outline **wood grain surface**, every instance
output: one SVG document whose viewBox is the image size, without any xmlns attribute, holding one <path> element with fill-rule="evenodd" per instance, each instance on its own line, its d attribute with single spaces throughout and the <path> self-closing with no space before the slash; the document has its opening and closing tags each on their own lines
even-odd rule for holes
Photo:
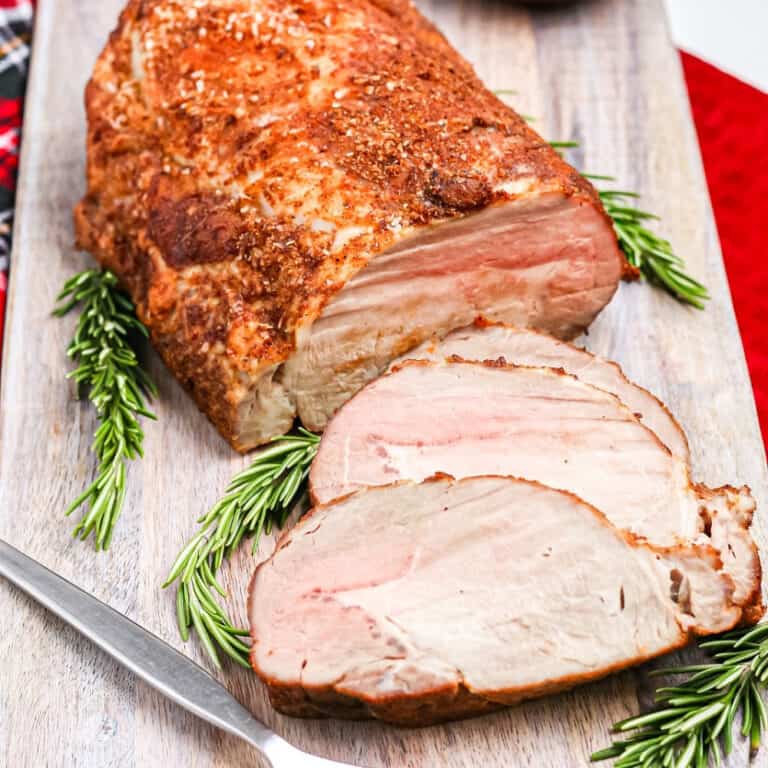
<svg viewBox="0 0 768 768">
<path fill-rule="evenodd" d="M 690 434 L 695 477 L 711 484 L 749 483 L 759 503 L 755 534 L 765 546 L 764 508 L 768 501 L 765 458 L 678 60 L 667 33 L 661 0 L 591 0 L 552 10 L 527 10 L 513 2 L 426 0 L 420 4 L 493 88 L 516 89 L 511 101 L 523 113 L 538 116 L 536 127 L 547 137 L 583 141 L 571 160 L 586 171 L 616 174 L 624 187 L 643 191 L 645 206 L 662 214 L 664 231 L 714 297 L 704 312 L 687 309 L 648 285 L 625 285 L 591 329 L 586 343 L 593 350 L 620 361 L 629 375 L 665 399 Z M 63 376 L 69 367 L 63 352 L 75 319 L 53 320 L 49 313 L 62 281 L 89 261 L 73 249 L 71 207 L 83 191 L 84 126 L 82 91 L 95 57 L 115 21 L 122 0 L 58 0 L 40 3 L 26 116 L 2 378 L 0 535 L 205 664 L 198 645 L 179 642 L 174 621 L 173 594 L 158 587 L 180 546 L 196 527 L 195 518 L 218 497 L 231 475 L 248 461 L 232 453 L 149 351 L 148 363 L 160 388 L 157 423 L 147 424 L 146 459 L 129 467 L 129 494 L 111 549 L 104 555 L 69 537 L 73 522 L 62 517 L 65 506 L 91 479 L 95 465 L 88 449 L 95 424 L 90 406 L 77 402 Z M 231 737 L 218 734 L 159 697 L 6 584 L 0 586 L 0 765 L 17 767 L 72 766 L 208 767 L 259 765 L 257 754 Z M 399 730 L 379 724 L 292 720 L 272 713 L 256 677 L 231 665 L 221 677 L 238 697 L 294 744 L 328 757 L 369 766 L 550 767 L 584 766 L 591 750 L 607 745 L 609 725 L 648 704 L 653 687 L 642 667 L 577 690 L 479 719 L 421 730 Z M 253 562 L 244 550 L 225 573 L 233 611 L 243 622 L 245 593 Z M 748 764 L 743 744 L 730 759 L 729 767 Z M 755 763 L 768 766 L 768 750 Z"/>
</svg>

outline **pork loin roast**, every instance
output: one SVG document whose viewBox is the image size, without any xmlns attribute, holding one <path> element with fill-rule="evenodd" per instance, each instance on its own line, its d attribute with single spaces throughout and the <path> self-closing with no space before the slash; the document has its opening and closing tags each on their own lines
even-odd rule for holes
<svg viewBox="0 0 768 768">
<path fill-rule="evenodd" d="M 412 726 L 485 712 L 527 698 L 560 690 L 685 645 L 692 635 L 725 631 L 740 621 L 741 609 L 732 601 L 732 580 L 719 569 L 719 558 L 710 546 L 653 547 L 614 527 L 602 514 L 571 494 L 509 477 L 479 477 L 456 481 L 443 477 L 416 484 L 410 482 L 364 490 L 313 511 L 281 539 L 273 556 L 258 568 L 251 585 L 249 605 L 253 667 L 267 684 L 273 704 L 288 715 L 371 717 Z"/>
<path fill-rule="evenodd" d="M 308 428 L 321 429 L 336 408 L 400 354 L 424 340 L 470 323 L 478 314 L 571 337 L 586 327 L 614 293 L 625 263 L 594 189 L 516 115 L 481 84 L 471 68 L 407 0 L 305 0 L 293 4 L 270 0 L 130 0 L 97 64 L 86 94 L 88 121 L 87 192 L 75 213 L 78 242 L 121 278 L 165 362 L 229 441 L 245 450 L 289 429 L 297 414 Z"/>
<path fill-rule="evenodd" d="M 618 398 L 557 369 L 457 361 L 409 361 L 367 386 L 342 407 L 326 429 L 309 477 L 313 502 L 326 503 L 358 489 L 404 479 L 421 480 L 441 471 L 459 478 L 487 474 L 514 475 L 571 492 L 598 508 L 615 524 L 664 547 L 684 540 L 711 541 L 735 583 L 734 599 L 742 605 L 754 605 L 754 618 L 760 616 L 760 561 L 749 528 L 755 504 L 748 488 L 709 488 L 691 482 L 687 461 L 673 454 Z"/>
<path fill-rule="evenodd" d="M 686 460 L 690 457 L 686 435 L 680 425 L 661 401 L 645 389 L 627 379 L 618 364 L 595 355 L 585 350 L 546 334 L 501 323 L 492 323 L 479 318 L 473 325 L 452 332 L 442 339 L 429 340 L 394 362 L 391 368 L 407 359 L 443 360 L 455 356 L 471 361 L 500 360 L 517 365 L 559 368 L 585 382 L 615 395 L 675 454 Z"/>
</svg>

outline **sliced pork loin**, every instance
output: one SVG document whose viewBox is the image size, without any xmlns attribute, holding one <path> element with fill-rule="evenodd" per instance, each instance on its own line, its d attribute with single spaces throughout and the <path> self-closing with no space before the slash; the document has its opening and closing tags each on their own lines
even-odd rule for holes
<svg viewBox="0 0 768 768">
<path fill-rule="evenodd" d="M 472 361 L 500 360 L 517 365 L 559 368 L 585 382 L 615 395 L 677 456 L 689 460 L 689 447 L 683 429 L 662 402 L 647 390 L 628 380 L 618 364 L 595 355 L 586 350 L 555 338 L 550 335 L 501 323 L 492 323 L 480 318 L 472 325 L 452 332 L 443 338 L 429 340 L 394 362 L 392 368 L 407 359 L 442 360 L 455 356 Z"/>
<path fill-rule="evenodd" d="M 488 473 L 518 476 L 572 492 L 602 511 L 615 524 L 664 547 L 683 540 L 711 541 L 735 583 L 735 600 L 743 605 L 754 605 L 754 617 L 759 616 L 760 563 L 749 529 L 755 504 L 747 487 L 713 489 L 691 483 L 687 461 L 673 454 L 617 397 L 558 370 L 493 363 L 410 361 L 370 384 L 342 408 L 325 431 L 309 476 L 314 503 L 325 503 L 358 489 L 404 479 L 421 480 L 441 471 L 460 478 Z"/>
<path fill-rule="evenodd" d="M 472 69 L 408 0 L 308 0 L 300 5 L 252 0 L 130 0 L 96 65 L 86 96 L 88 123 L 88 189 L 75 214 L 78 242 L 121 278 L 164 361 L 233 446 L 243 451 L 289 429 L 298 415 L 307 428 L 321 429 L 333 411 L 397 356 L 426 339 L 466 325 L 478 314 L 571 337 L 586 327 L 612 296 L 626 263 L 595 190 L 518 116 L 480 83 Z"/>
<path fill-rule="evenodd" d="M 653 547 L 612 526 L 604 515 L 575 496 L 534 483 L 506 477 L 477 477 L 457 481 L 443 477 L 416 484 L 408 482 L 364 490 L 314 510 L 282 538 L 273 557 L 258 568 L 251 585 L 249 605 L 253 667 L 267 684 L 274 707 L 290 715 L 308 716 L 374 717 L 401 724 L 416 725 L 477 714 L 590 680 L 682 646 L 692 636 L 724 631 L 736 625 L 742 612 L 732 599 L 732 581 L 720 571 L 718 555 L 708 546 Z"/>
</svg>

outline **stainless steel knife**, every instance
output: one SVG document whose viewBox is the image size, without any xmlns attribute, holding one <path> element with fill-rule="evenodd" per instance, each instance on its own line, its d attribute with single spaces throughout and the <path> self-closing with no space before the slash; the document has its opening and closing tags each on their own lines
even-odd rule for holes
<svg viewBox="0 0 768 768">
<path fill-rule="evenodd" d="M 0 574 L 73 627 L 121 664 L 165 696 L 198 717 L 223 730 L 238 736 L 259 750 L 272 768 L 355 768 L 349 765 L 313 756 L 292 746 L 265 725 L 258 721 L 221 685 L 203 669 L 159 638 L 97 599 L 51 571 L 0 539 Z"/>
</svg>

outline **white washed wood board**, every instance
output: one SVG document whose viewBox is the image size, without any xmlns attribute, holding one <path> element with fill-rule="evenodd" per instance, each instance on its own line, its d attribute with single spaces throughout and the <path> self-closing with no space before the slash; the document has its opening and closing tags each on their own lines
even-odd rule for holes
<svg viewBox="0 0 768 768">
<path fill-rule="evenodd" d="M 754 532 L 765 546 L 764 507 L 768 502 L 768 481 L 753 399 L 723 267 L 677 55 L 669 41 L 661 0 L 592 0 L 556 10 L 529 11 L 512 2 L 426 0 L 420 4 L 493 88 L 516 89 L 511 100 L 522 113 L 538 116 L 536 127 L 549 138 L 581 140 L 583 146 L 570 157 L 584 170 L 616 174 L 622 186 L 643 191 L 645 206 L 663 215 L 663 230 L 714 296 L 704 312 L 684 308 L 659 291 L 641 284 L 625 285 L 590 330 L 587 346 L 622 363 L 629 375 L 653 390 L 670 405 L 690 434 L 695 476 L 710 483 L 749 483 L 760 505 Z M 61 281 L 89 262 L 72 247 L 71 207 L 83 191 L 84 127 L 82 91 L 95 57 L 117 17 L 122 0 L 54 0 L 40 2 L 24 131 L 17 218 L 2 371 L 0 453 L 0 535 L 205 664 L 198 645 L 180 643 L 174 623 L 173 593 L 158 588 L 179 547 L 195 528 L 195 518 L 218 497 L 230 476 L 248 460 L 232 453 L 150 352 L 147 359 L 160 390 L 157 423 L 147 425 L 146 458 L 130 467 L 128 499 L 111 548 L 105 555 L 69 538 L 72 521 L 61 518 L 63 509 L 91 478 L 95 465 L 88 449 L 95 422 L 89 405 L 78 403 L 63 378 L 68 366 L 63 353 L 75 319 L 53 320 L 49 313 Z M 0 587 L 0 765 L 36 768 L 44 766 L 203 768 L 260 764 L 253 750 L 191 718 L 119 669 L 108 658 L 5 584 Z M 450 768 L 584 765 L 591 750 L 607 745 L 609 724 L 648 704 L 653 687 L 642 667 L 573 691 L 482 718 L 427 729 L 399 730 L 381 724 L 292 720 L 272 713 L 256 677 L 231 665 L 222 677 L 235 694 L 294 744 L 322 755 L 374 768 L 445 766 Z M 244 547 L 225 574 L 233 611 L 241 622 L 252 561 Z M 743 747 L 731 758 L 729 766 L 747 765 Z M 768 750 L 752 764 L 768 767 Z"/>
</svg>

